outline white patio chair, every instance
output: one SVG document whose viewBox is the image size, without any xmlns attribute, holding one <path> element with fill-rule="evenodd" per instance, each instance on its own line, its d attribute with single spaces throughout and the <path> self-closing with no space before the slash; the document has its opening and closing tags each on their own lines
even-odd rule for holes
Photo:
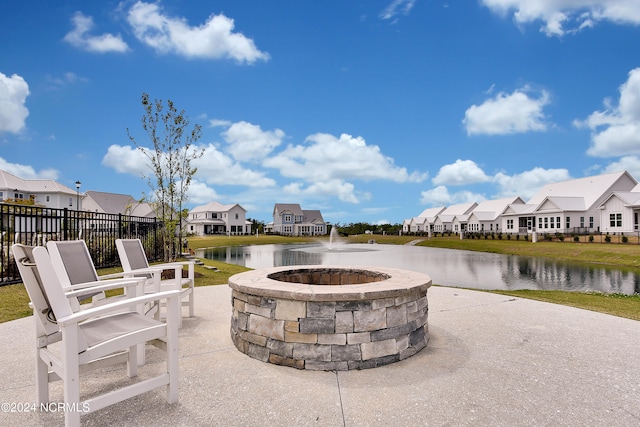
<svg viewBox="0 0 640 427">
<path fill-rule="evenodd" d="M 171 289 L 181 289 L 183 300 L 182 305 L 188 307 L 189 311 L 189 317 L 194 316 L 194 286 L 195 280 L 194 265 L 194 261 L 188 261 L 149 265 L 142 243 L 139 239 L 116 239 L 115 243 L 124 272 L 130 274 L 137 276 L 149 277 L 148 272 L 149 268 L 154 269 L 173 270 L 175 278 L 171 279 L 160 280 L 159 288 L 156 278 L 150 278 L 145 291 L 155 291 Z M 182 274 L 185 264 L 188 268 L 188 275 L 185 279 Z"/>
<path fill-rule="evenodd" d="M 84 240 L 74 240 L 70 241 L 48 241 L 47 246 L 55 271 L 61 284 L 64 289 L 70 289 L 72 286 L 84 283 L 88 287 L 91 283 L 98 284 L 104 280 L 108 279 L 133 277 L 124 273 L 125 272 L 99 276 L 98 275 L 85 242 Z M 104 292 L 96 290 L 96 293 L 88 293 L 76 303 L 71 301 L 74 311 L 79 311 L 81 302 L 86 302 L 87 299 L 91 299 L 91 306 L 96 306 L 101 305 L 107 302 L 114 302 L 114 299 L 121 299 L 125 296 L 118 296 L 107 298 Z M 159 283 L 161 274 L 161 269 L 149 269 L 148 273 L 150 278 Z M 152 310 L 154 306 L 152 305 L 147 310 Z"/>
<path fill-rule="evenodd" d="M 32 247 L 14 244 L 12 248 L 22 279 L 31 300 L 36 328 L 36 365 L 35 369 L 36 397 L 38 405 L 49 403 L 49 383 L 61 379 L 63 383 L 66 426 L 79 426 L 81 414 L 95 411 L 157 388 L 166 386 L 166 399 L 169 404 L 178 402 L 178 321 L 180 317 L 180 291 L 169 291 L 151 295 L 133 296 L 129 293 L 130 298 L 75 312 L 69 302 L 84 293 L 95 291 L 95 285 L 85 287 L 78 285 L 65 293 L 54 270 L 47 250 L 43 247 Z M 139 345 L 151 340 L 161 340 L 166 352 L 166 369 L 154 377 L 112 390 L 114 383 L 108 386 L 104 393 L 81 401 L 80 390 L 80 374 L 96 368 L 101 368 L 126 361 L 127 375 L 134 378 L 137 374 L 137 350 Z M 157 299 L 165 300 L 168 307 L 166 323 L 141 315 L 142 306 Z M 108 281 L 98 287 L 103 290 L 126 285 L 121 281 Z M 134 291 L 139 281 L 131 278 L 128 284 Z"/>
</svg>

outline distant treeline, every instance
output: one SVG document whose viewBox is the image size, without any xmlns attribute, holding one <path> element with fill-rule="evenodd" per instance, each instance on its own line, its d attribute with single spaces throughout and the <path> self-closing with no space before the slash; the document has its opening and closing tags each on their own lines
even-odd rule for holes
<svg viewBox="0 0 640 427">
<path fill-rule="evenodd" d="M 361 222 L 356 223 L 343 224 L 337 223 L 332 226 L 336 227 L 340 235 L 346 236 L 347 235 L 363 234 L 367 233 L 380 234 L 393 234 L 397 235 L 402 229 L 402 224 L 372 224 Z"/>
</svg>

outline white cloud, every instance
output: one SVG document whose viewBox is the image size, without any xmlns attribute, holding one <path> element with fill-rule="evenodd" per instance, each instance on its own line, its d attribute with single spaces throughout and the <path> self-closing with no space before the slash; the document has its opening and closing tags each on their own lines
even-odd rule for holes
<svg viewBox="0 0 640 427">
<path fill-rule="evenodd" d="M 288 184 L 283 187 L 283 193 L 298 196 L 311 196 L 327 198 L 336 197 L 343 202 L 352 203 L 358 203 L 363 200 L 370 199 L 370 194 L 366 193 L 360 195 L 360 197 L 356 194 L 354 185 L 348 182 L 341 180 L 335 179 L 329 181 L 312 183 L 305 188 L 303 183 L 297 182 Z"/>
<path fill-rule="evenodd" d="M 191 182 L 187 194 L 189 202 L 199 205 L 204 204 L 210 203 L 212 201 L 220 199 L 220 195 L 213 189 L 207 186 L 206 184 L 194 179 Z"/>
<path fill-rule="evenodd" d="M 148 162 L 148 158 L 137 148 L 129 146 L 122 146 L 114 144 L 109 147 L 102 161 L 102 165 L 110 167 L 119 173 L 127 173 L 138 177 L 142 176 L 146 176 L 150 174 L 150 168 Z"/>
<path fill-rule="evenodd" d="M 441 185 L 433 189 L 421 192 L 421 196 L 420 203 L 433 206 L 446 206 L 463 203 L 472 202 L 479 202 L 485 200 L 484 196 L 480 194 L 467 191 L 462 191 L 451 194 L 446 186 Z"/>
<path fill-rule="evenodd" d="M 269 54 L 258 50 L 252 39 L 245 37 L 242 33 L 233 32 L 234 26 L 234 20 L 223 15 L 211 15 L 204 24 L 196 27 L 190 26 L 185 18 L 170 17 L 163 14 L 160 5 L 138 1 L 129 10 L 127 19 L 138 39 L 160 53 L 174 53 L 189 58 L 208 58 L 212 59 L 231 58 L 239 62 L 253 63 L 258 60 L 269 60 Z"/>
<path fill-rule="evenodd" d="M 247 169 L 238 163 L 233 161 L 229 156 L 219 150 L 212 144 L 208 144 L 204 149 L 204 153 L 202 157 L 193 161 L 193 165 L 198 168 L 196 178 L 209 184 L 226 185 L 236 185 L 254 187 L 269 187 L 277 185 L 273 179 L 266 177 L 264 173 Z"/>
<path fill-rule="evenodd" d="M 415 4 L 416 0 L 393 0 L 379 15 L 381 19 L 386 20 L 390 19 L 394 19 L 393 23 L 397 22 L 397 15 L 401 14 L 406 16 L 411 10 Z"/>
<path fill-rule="evenodd" d="M 608 173 L 617 172 L 625 170 L 629 172 L 636 179 L 640 178 L 640 158 L 637 156 L 624 156 L 617 161 L 609 164 L 603 171 L 603 173 Z"/>
<path fill-rule="evenodd" d="M 67 72 L 60 76 L 46 75 L 46 79 L 55 87 L 59 87 L 78 82 L 84 82 L 88 81 L 88 79 L 81 77 L 76 74 L 72 72 Z"/>
<path fill-rule="evenodd" d="M 458 159 L 455 163 L 442 166 L 436 176 L 432 179 L 433 185 L 464 185 L 487 182 L 490 179 L 478 165 L 471 160 L 464 160 Z"/>
<path fill-rule="evenodd" d="M 210 144 L 203 147 L 204 151 L 203 156 L 193 160 L 192 165 L 198 168 L 194 179 L 207 184 L 224 185 L 236 185 L 254 187 L 270 187 L 276 184 L 274 180 L 267 177 L 262 173 L 247 169 L 236 163 L 229 156 L 219 151 L 214 145 Z M 149 160 L 141 150 L 131 146 L 111 145 L 103 159 L 102 164 L 112 168 L 120 173 L 126 173 L 138 176 L 154 177 L 150 165 Z"/>
<path fill-rule="evenodd" d="M 501 93 L 479 105 L 472 105 L 465 113 L 464 123 L 468 135 L 484 134 L 495 135 L 522 133 L 532 131 L 545 131 L 548 127 L 542 110 L 550 101 L 550 95 L 544 90 L 537 99 L 529 96 L 530 89 L 526 86 L 509 94 Z"/>
<path fill-rule="evenodd" d="M 15 133 L 22 131 L 25 126 L 25 120 L 29 114 L 29 112 L 25 105 L 27 96 L 30 94 L 28 84 L 20 75 L 13 74 L 10 78 L 0 72 L 0 134 L 4 132 Z"/>
<path fill-rule="evenodd" d="M 209 126 L 212 127 L 227 127 L 231 125 L 233 123 L 232 122 L 228 120 L 218 119 L 210 119 L 209 122 Z"/>
<path fill-rule="evenodd" d="M 283 131 L 279 129 L 272 131 L 263 131 L 260 126 L 243 121 L 231 124 L 227 130 L 222 133 L 225 140 L 229 145 L 228 150 L 231 155 L 238 161 L 261 161 L 282 143 L 282 139 L 285 135 Z"/>
<path fill-rule="evenodd" d="M 623 156 L 633 154 L 640 154 L 640 67 L 630 71 L 628 79 L 620 88 L 620 97 L 618 106 L 612 106 L 610 100 L 605 100 L 605 110 L 593 112 L 585 121 L 574 120 L 574 125 L 578 127 L 589 127 L 592 131 L 592 144 L 586 153 L 592 156 L 601 157 Z"/>
<path fill-rule="evenodd" d="M 383 180 L 398 182 L 422 182 L 428 175 L 415 172 L 411 174 L 407 173 L 406 169 L 395 166 L 392 159 L 383 155 L 378 146 L 368 146 L 362 137 L 354 137 L 344 133 L 338 138 L 329 134 L 318 133 L 307 137 L 304 145 L 291 145 L 277 154 L 264 160 L 262 166 L 278 169 L 281 176 L 300 180 L 286 186 L 284 190 L 291 194 L 336 197 L 345 202 L 354 203 L 369 199 L 371 195 L 367 193 L 359 193 L 351 181 L 356 180 L 364 181 Z"/>
<path fill-rule="evenodd" d="M 428 175 L 415 172 L 409 174 L 405 168 L 395 166 L 393 159 L 382 154 L 378 146 L 366 144 L 364 138 L 343 134 L 338 138 L 329 134 L 319 133 L 307 137 L 304 145 L 292 145 L 276 155 L 265 160 L 263 164 L 268 167 L 279 169 L 283 176 L 303 179 L 310 182 L 328 181 L 334 179 L 354 179 L 366 181 L 377 180 L 388 180 L 396 182 L 422 182 Z"/>
<path fill-rule="evenodd" d="M 0 157 L 0 170 L 3 170 L 13 175 L 26 180 L 33 179 L 46 179 L 57 180 L 59 176 L 59 171 L 52 169 L 45 169 L 38 172 L 31 166 L 7 162 L 4 158 Z"/>
<path fill-rule="evenodd" d="M 114 35 L 107 33 L 97 36 L 93 36 L 88 34 L 94 26 L 93 18 L 77 11 L 71 19 L 74 25 L 74 29 L 65 35 L 63 40 L 75 47 L 92 52 L 98 53 L 115 52 L 125 52 L 129 50 L 128 45 L 122 39 L 120 35 Z"/>
<path fill-rule="evenodd" d="M 497 197 L 499 198 L 511 196 L 519 196 L 526 200 L 533 196 L 540 188 L 547 184 L 556 182 L 565 181 L 572 179 L 567 169 L 545 169 L 537 167 L 534 169 L 510 176 L 503 173 L 498 173 L 493 177 L 493 181 L 498 185 L 499 189 Z"/>
<path fill-rule="evenodd" d="M 541 29 L 547 36 L 561 36 L 568 32 L 577 32 L 584 28 L 593 27 L 598 21 L 608 21 L 618 24 L 625 24 L 640 25 L 640 3 L 636 0 L 482 0 L 482 3 L 495 13 L 506 15 L 512 12 L 516 23 L 521 24 L 531 23 L 535 21 L 542 21 L 543 25 Z"/>
</svg>

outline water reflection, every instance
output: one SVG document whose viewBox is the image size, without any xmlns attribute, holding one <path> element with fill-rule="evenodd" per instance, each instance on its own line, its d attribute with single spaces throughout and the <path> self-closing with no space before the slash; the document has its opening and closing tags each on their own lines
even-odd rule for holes
<svg viewBox="0 0 640 427">
<path fill-rule="evenodd" d="M 614 292 L 627 294 L 640 293 L 640 274 L 602 267 L 557 261 L 538 258 L 402 245 L 381 245 L 351 244 L 332 251 L 321 245 L 259 245 L 212 248 L 200 251 L 197 255 L 204 258 L 255 268 L 266 268 L 276 266 L 305 265 L 346 265 L 381 266 L 406 269 L 430 274 L 435 284 L 472 288 L 512 290 L 525 289 Z"/>
</svg>

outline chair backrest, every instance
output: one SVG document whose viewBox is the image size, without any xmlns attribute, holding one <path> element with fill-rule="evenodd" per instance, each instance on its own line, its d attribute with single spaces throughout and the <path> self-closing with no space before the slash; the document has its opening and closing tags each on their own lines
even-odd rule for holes
<svg viewBox="0 0 640 427">
<path fill-rule="evenodd" d="M 49 252 L 53 266 L 60 280 L 63 287 L 84 283 L 98 281 L 99 279 L 85 242 L 82 240 L 74 240 L 72 241 L 51 241 L 47 242 L 47 248 Z"/>
<path fill-rule="evenodd" d="M 12 249 L 16 262 L 17 266 L 30 299 L 33 306 L 34 316 L 39 327 L 37 328 L 38 332 L 43 331 L 45 335 L 51 335 L 59 330 L 52 309 L 33 256 L 33 247 L 20 244 L 13 244 Z"/>
<path fill-rule="evenodd" d="M 75 311 L 69 299 L 66 295 L 58 276 L 54 270 L 52 261 L 46 248 L 42 247 L 34 247 L 32 253 L 45 295 L 56 319 L 60 319 L 72 315 Z M 87 342 L 83 332 L 78 330 L 78 351 L 80 352 L 87 348 Z"/>
<path fill-rule="evenodd" d="M 72 285 L 98 281 L 99 278 L 84 240 L 74 240 L 72 241 L 47 241 L 47 247 L 53 268 L 63 289 L 67 289 Z M 77 300 L 78 304 L 72 301 L 72 306 L 76 312 L 80 308 L 79 303 L 101 294 L 103 292 L 97 292 L 92 294 L 88 294 Z"/>
<path fill-rule="evenodd" d="M 116 246 L 121 262 L 124 271 L 127 272 L 132 270 L 149 268 L 148 261 L 141 242 L 139 239 L 116 239 Z"/>
</svg>

